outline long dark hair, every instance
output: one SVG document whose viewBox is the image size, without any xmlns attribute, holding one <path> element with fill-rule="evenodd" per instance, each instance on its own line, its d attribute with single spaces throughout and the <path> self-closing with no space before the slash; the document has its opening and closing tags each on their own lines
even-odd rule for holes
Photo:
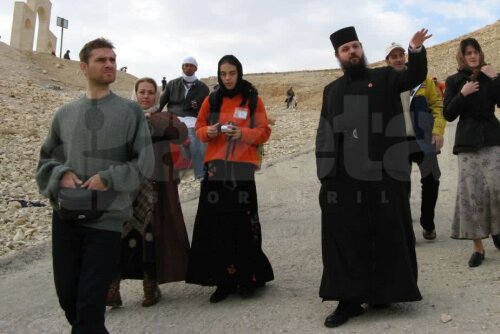
<svg viewBox="0 0 500 334">
<path fill-rule="evenodd" d="M 459 71 L 465 70 L 472 73 L 470 77 L 473 80 L 477 79 L 480 73 L 480 68 L 484 65 L 486 65 L 485 60 L 484 54 L 479 43 L 476 39 L 472 38 L 466 38 L 460 42 L 457 52 L 456 58 L 458 66 Z M 471 68 L 467 63 L 465 59 L 465 53 L 468 46 L 472 47 L 479 52 L 480 57 L 479 62 L 479 66 L 476 68 Z"/>
<path fill-rule="evenodd" d="M 250 112 L 250 116 L 252 116 L 256 108 L 258 92 L 256 88 L 249 82 L 243 79 L 243 71 L 241 62 L 233 55 L 225 55 L 219 60 L 218 64 L 217 75 L 219 87 L 214 93 L 215 97 L 210 99 L 211 104 L 210 109 L 209 124 L 214 124 L 218 122 L 220 110 L 222 103 L 223 97 L 229 97 L 231 98 L 237 95 L 242 95 L 242 101 L 240 106 L 244 106 L 248 101 Z M 221 77 L 220 69 L 223 64 L 229 64 L 234 65 L 237 69 L 237 83 L 233 89 L 227 89 L 223 83 Z"/>
</svg>

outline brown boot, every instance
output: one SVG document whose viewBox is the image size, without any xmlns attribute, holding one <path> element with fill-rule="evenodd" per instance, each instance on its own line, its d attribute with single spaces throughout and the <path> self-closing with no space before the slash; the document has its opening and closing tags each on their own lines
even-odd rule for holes
<svg viewBox="0 0 500 334">
<path fill-rule="evenodd" d="M 106 300 L 106 306 L 117 307 L 123 306 L 122 305 L 122 301 L 120 293 L 120 279 L 114 279 L 111 283 L 111 284 L 109 288 Z"/>
<path fill-rule="evenodd" d="M 157 280 L 151 280 L 145 273 L 143 282 L 144 296 L 142 303 L 143 308 L 144 307 L 148 307 L 154 305 L 160 300 L 161 296 L 161 291 L 156 281 Z"/>
</svg>

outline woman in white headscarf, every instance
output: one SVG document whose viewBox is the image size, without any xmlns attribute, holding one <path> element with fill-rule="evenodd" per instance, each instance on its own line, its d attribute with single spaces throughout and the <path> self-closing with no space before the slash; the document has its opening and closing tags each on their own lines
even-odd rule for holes
<svg viewBox="0 0 500 334">
<path fill-rule="evenodd" d="M 144 290 L 143 306 L 150 306 L 156 304 L 160 298 L 161 294 L 158 284 L 185 280 L 189 243 L 179 199 L 177 186 L 179 179 L 175 172 L 169 148 L 171 143 L 182 143 L 187 137 L 187 127 L 171 113 L 158 111 L 160 93 L 156 82 L 150 78 L 140 78 L 135 84 L 132 99 L 137 101 L 141 106 L 146 114 L 151 132 L 155 156 L 155 169 L 152 177 L 144 182 L 135 200 L 133 218 L 125 223 L 122 241 L 120 274 L 112 283 L 108 293 L 107 306 L 121 306 L 120 285 L 120 279 L 142 279 Z"/>
</svg>

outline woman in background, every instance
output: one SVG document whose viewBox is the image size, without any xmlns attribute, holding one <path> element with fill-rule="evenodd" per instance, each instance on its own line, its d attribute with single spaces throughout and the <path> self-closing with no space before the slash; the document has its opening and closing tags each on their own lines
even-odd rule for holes
<svg viewBox="0 0 500 334">
<path fill-rule="evenodd" d="M 133 218 L 125 223 L 122 239 L 120 274 L 111 284 L 108 294 L 107 306 L 122 306 L 120 291 L 120 279 L 143 279 L 144 297 L 141 306 L 150 306 L 155 304 L 159 301 L 161 293 L 158 285 L 162 283 L 185 280 L 189 243 L 184 221 L 177 188 L 179 181 L 173 166 L 172 158 L 169 151 L 170 143 L 182 143 L 187 137 L 187 127 L 170 112 L 157 112 L 160 96 L 156 82 L 150 78 L 141 78 L 135 84 L 132 99 L 138 101 L 146 114 L 153 142 L 155 158 L 155 167 L 152 177 L 142 184 L 134 204 L 134 211 Z"/>
<path fill-rule="evenodd" d="M 243 79 L 242 65 L 237 58 L 231 55 L 226 55 L 218 62 L 218 76 L 219 88 L 208 97 L 202 104 L 195 127 L 197 136 L 203 142 L 208 142 L 205 158 L 205 176 L 201 183 L 200 198 L 193 233 L 192 247 L 190 253 L 186 282 L 217 287 L 209 299 L 212 304 L 223 300 L 230 294 L 237 291 L 244 298 L 252 296 L 256 287 L 262 286 L 273 278 L 273 272 L 270 264 L 262 249 L 261 225 L 259 221 L 255 175 L 255 170 L 259 165 L 258 145 L 267 142 L 271 132 L 268 122 L 264 104 L 252 84 Z"/>
<path fill-rule="evenodd" d="M 500 106 L 500 78 L 493 66 L 485 64 L 484 55 L 478 42 L 472 38 L 466 38 L 460 42 L 457 54 L 458 73 L 447 77 L 444 101 L 444 116 L 449 121 L 453 121 L 458 117 L 459 121 L 457 125 L 453 153 L 458 155 L 458 188 L 451 238 L 473 240 L 473 253 L 468 263 L 470 267 L 480 266 L 485 257 L 485 252 L 482 241 L 491 234 L 496 247 L 500 250 L 500 123 L 495 114 L 495 104 Z"/>
</svg>

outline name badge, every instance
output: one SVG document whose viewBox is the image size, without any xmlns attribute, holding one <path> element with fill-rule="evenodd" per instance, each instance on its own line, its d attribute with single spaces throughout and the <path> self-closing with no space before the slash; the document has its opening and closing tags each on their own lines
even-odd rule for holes
<svg viewBox="0 0 500 334">
<path fill-rule="evenodd" d="M 235 107 L 234 118 L 244 120 L 247 118 L 248 110 L 248 109 L 240 107 L 236 108 Z"/>
</svg>

